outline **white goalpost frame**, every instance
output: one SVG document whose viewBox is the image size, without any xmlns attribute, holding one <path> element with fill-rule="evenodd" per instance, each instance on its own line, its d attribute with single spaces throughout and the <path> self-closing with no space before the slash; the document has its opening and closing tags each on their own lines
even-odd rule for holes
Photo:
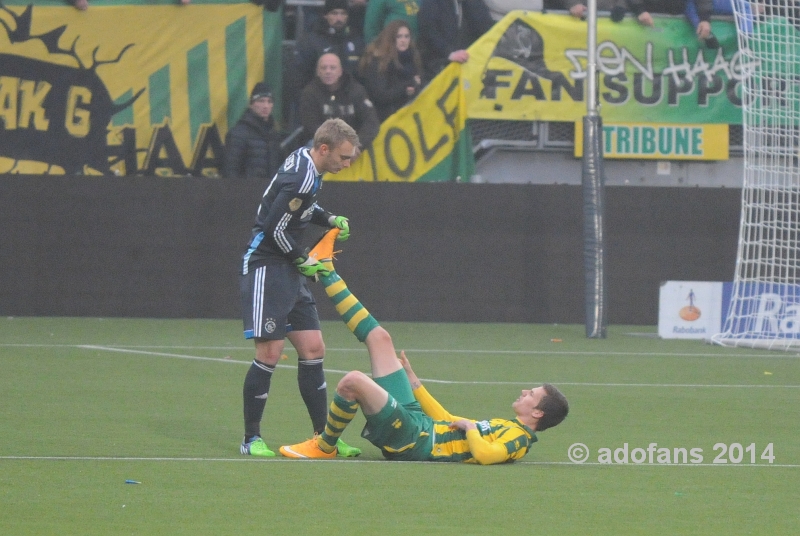
<svg viewBox="0 0 800 536">
<path fill-rule="evenodd" d="M 722 332 L 712 337 L 712 341 L 720 345 L 786 350 L 800 347 L 800 5 L 791 0 L 773 0 L 766 4 L 751 4 L 745 0 L 733 0 L 740 56 L 744 142 L 744 174 L 739 242 L 730 302 Z"/>
</svg>

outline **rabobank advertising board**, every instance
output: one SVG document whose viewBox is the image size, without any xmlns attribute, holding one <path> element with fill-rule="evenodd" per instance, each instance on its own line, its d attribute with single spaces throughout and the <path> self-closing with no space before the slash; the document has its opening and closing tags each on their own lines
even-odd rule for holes
<svg viewBox="0 0 800 536">
<path fill-rule="evenodd" d="M 662 282 L 659 298 L 659 316 L 658 333 L 661 338 L 670 339 L 708 339 L 721 331 L 721 323 L 724 318 L 722 305 L 723 283 L 719 282 L 675 281 Z"/>
<path fill-rule="evenodd" d="M 757 283 L 740 283 L 736 300 L 732 300 L 734 284 L 727 282 L 668 281 L 662 284 L 659 297 L 659 312 L 658 335 L 666 339 L 708 339 L 724 330 L 740 337 L 758 339 L 800 339 L 800 285 Z M 725 323 L 730 312 L 732 319 Z"/>
</svg>

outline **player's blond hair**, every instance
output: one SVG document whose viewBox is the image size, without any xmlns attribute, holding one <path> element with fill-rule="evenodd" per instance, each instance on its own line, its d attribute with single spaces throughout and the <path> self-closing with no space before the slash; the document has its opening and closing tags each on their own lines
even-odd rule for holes
<svg viewBox="0 0 800 536">
<path fill-rule="evenodd" d="M 359 147 L 360 144 L 358 135 L 354 129 L 343 120 L 338 118 L 333 118 L 325 121 L 317 130 L 313 139 L 313 146 L 315 150 L 319 149 L 321 145 L 326 144 L 330 149 L 334 149 L 346 141 L 350 142 L 355 147 Z"/>
</svg>

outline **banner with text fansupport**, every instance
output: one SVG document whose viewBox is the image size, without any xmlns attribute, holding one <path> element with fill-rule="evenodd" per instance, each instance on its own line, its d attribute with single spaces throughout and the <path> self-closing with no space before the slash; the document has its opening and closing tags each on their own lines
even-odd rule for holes
<svg viewBox="0 0 800 536">
<path fill-rule="evenodd" d="M 66 4 L 56 7 L 12 6 L 0 10 L 0 173 L 43 174 L 109 174 L 214 175 L 219 168 L 223 150 L 222 141 L 229 126 L 235 123 L 247 106 L 250 89 L 265 77 L 265 65 L 275 65 L 269 72 L 276 92 L 280 87 L 281 16 L 253 4 L 93 5 L 85 14 Z"/>
<path fill-rule="evenodd" d="M 586 23 L 570 16 L 516 11 L 508 14 L 469 48 L 470 59 L 464 64 L 451 64 L 410 104 L 386 120 L 370 151 L 358 159 L 352 167 L 327 180 L 367 180 L 416 181 L 469 180 L 474 168 L 469 130 L 463 127 L 468 119 L 579 122 L 586 113 Z M 655 27 L 644 27 L 630 17 L 617 24 L 606 18 L 598 19 L 598 85 L 603 123 L 619 126 L 614 143 L 605 149 L 609 157 L 634 158 L 727 159 L 727 125 L 742 123 L 741 98 L 742 66 L 733 22 L 712 21 L 712 28 L 722 47 L 716 50 L 705 48 L 683 18 L 655 18 Z M 684 152 L 684 138 L 692 143 Z"/>
<path fill-rule="evenodd" d="M 605 122 L 630 123 L 691 123 L 742 124 L 741 87 L 742 69 L 734 22 L 712 21 L 712 29 L 722 46 L 715 50 L 706 48 L 684 18 L 655 18 L 655 27 L 644 27 L 630 16 L 618 24 L 605 17 L 597 20 L 597 49 L 598 87 L 602 116 Z M 508 14 L 469 49 L 471 59 L 463 65 L 468 118 L 520 120 L 577 121 L 586 114 L 587 72 L 587 23 L 570 16 L 516 11 Z"/>
</svg>

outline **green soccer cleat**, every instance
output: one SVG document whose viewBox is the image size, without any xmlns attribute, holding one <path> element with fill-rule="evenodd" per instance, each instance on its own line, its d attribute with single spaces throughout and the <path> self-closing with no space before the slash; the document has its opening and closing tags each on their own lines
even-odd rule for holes
<svg viewBox="0 0 800 536">
<path fill-rule="evenodd" d="M 243 442 L 240 447 L 240 454 L 262 457 L 276 457 L 276 453 L 269 449 L 261 437 L 255 436 L 248 442 Z"/>
<path fill-rule="evenodd" d="M 361 450 L 358 448 L 349 446 L 340 439 L 338 439 L 336 445 L 339 457 L 356 457 L 361 454 Z"/>
</svg>

